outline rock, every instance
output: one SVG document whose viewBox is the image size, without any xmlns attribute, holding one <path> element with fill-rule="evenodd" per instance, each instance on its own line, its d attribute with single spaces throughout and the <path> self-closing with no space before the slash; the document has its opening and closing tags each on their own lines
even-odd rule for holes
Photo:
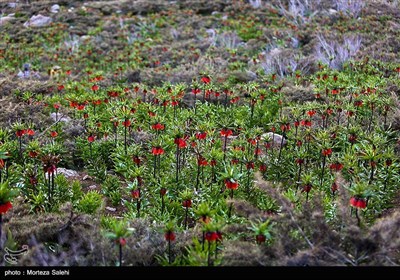
<svg viewBox="0 0 400 280">
<path fill-rule="evenodd" d="M 91 176 L 87 175 L 85 175 L 82 179 L 82 180 L 86 180 L 91 179 Z"/>
<path fill-rule="evenodd" d="M 14 19 L 15 19 L 14 15 L 16 14 L 9 14 L 9 15 L 2 17 L 0 17 L 0 26 L 1 26 Z"/>
<path fill-rule="evenodd" d="M 96 185 L 92 185 L 88 187 L 90 190 L 94 190 L 98 187 Z"/>
<path fill-rule="evenodd" d="M 52 18 L 51 17 L 47 17 L 39 14 L 35 16 L 32 16 L 30 20 L 24 23 L 24 26 L 27 27 L 40 27 L 47 26 L 52 22 Z"/>
<path fill-rule="evenodd" d="M 105 209 L 111 212 L 115 212 L 116 210 L 116 208 L 109 207 L 105 207 Z"/>
<path fill-rule="evenodd" d="M 276 133 L 270 132 L 262 134 L 261 139 L 267 142 L 268 142 L 272 141 L 273 147 L 280 147 L 281 143 L 285 146 L 287 142 L 287 140 L 281 135 Z M 283 139 L 283 144 L 282 141 L 282 137 Z"/>
<path fill-rule="evenodd" d="M 9 4 L 8 2 L 8 7 L 11 8 L 16 8 L 17 7 L 17 3 L 15 2 L 10 2 Z"/>
<path fill-rule="evenodd" d="M 58 13 L 60 9 L 60 6 L 57 4 L 55 4 L 51 6 L 50 11 L 52 13 Z"/>
<path fill-rule="evenodd" d="M 328 10 L 328 12 L 330 15 L 334 15 L 338 13 L 337 10 L 331 8 L 331 9 Z"/>
<path fill-rule="evenodd" d="M 74 170 L 63 168 L 57 168 L 56 174 L 62 174 L 67 178 L 75 177 L 79 176 L 78 172 Z"/>
<path fill-rule="evenodd" d="M 51 117 L 53 121 L 58 121 L 66 123 L 69 123 L 71 120 L 71 118 L 67 116 L 63 116 L 63 115 L 59 113 L 57 114 L 54 112 L 50 114 L 50 118 Z"/>
</svg>

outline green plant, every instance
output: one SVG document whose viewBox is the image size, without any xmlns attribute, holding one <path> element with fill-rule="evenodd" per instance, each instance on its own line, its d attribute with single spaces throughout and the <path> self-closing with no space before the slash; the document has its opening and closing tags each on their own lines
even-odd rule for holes
<svg viewBox="0 0 400 280">
<path fill-rule="evenodd" d="M 88 214 L 93 214 L 97 212 L 101 207 L 103 203 L 103 200 L 102 195 L 95 191 L 89 191 L 82 197 L 77 206 L 77 209 L 82 212 Z"/>
</svg>

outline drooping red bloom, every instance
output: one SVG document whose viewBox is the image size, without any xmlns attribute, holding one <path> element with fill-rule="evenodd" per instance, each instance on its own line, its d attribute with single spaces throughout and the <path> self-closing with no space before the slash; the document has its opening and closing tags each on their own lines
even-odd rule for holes
<svg viewBox="0 0 400 280">
<path fill-rule="evenodd" d="M 101 105 L 102 101 L 101 99 L 97 99 L 99 100 L 94 100 L 91 102 L 95 105 Z"/>
<path fill-rule="evenodd" d="M 35 135 L 35 131 L 31 129 L 27 129 L 26 132 L 27 135 L 31 136 Z"/>
<path fill-rule="evenodd" d="M 85 109 L 85 105 L 83 104 L 78 104 L 76 107 L 77 110 L 81 111 Z"/>
<path fill-rule="evenodd" d="M 232 135 L 233 133 L 231 129 L 224 128 L 220 131 L 220 135 L 224 137 L 227 137 Z"/>
<path fill-rule="evenodd" d="M 310 191 L 312 187 L 312 185 L 310 184 L 305 184 L 304 186 L 303 184 L 303 188 L 302 192 L 306 192 L 306 193 L 310 192 Z"/>
<path fill-rule="evenodd" d="M 90 135 L 89 137 L 88 135 L 88 142 L 91 143 L 95 141 L 95 136 L 94 135 Z"/>
<path fill-rule="evenodd" d="M 0 204 L 0 214 L 4 214 L 9 211 L 12 207 L 12 203 L 9 201 L 7 202 L 6 202 L 2 204 Z"/>
<path fill-rule="evenodd" d="M 361 100 L 358 100 L 354 101 L 354 106 L 358 107 L 362 107 L 363 105 L 363 101 Z"/>
<path fill-rule="evenodd" d="M 337 95 L 339 92 L 339 90 L 337 89 L 332 89 L 331 91 L 332 95 Z"/>
<path fill-rule="evenodd" d="M 53 106 L 54 109 L 58 110 L 59 109 L 61 105 L 58 103 L 54 103 Z"/>
<path fill-rule="evenodd" d="M 201 156 L 199 157 L 197 162 L 199 166 L 207 166 L 208 162 L 204 157 Z"/>
<path fill-rule="evenodd" d="M 165 196 L 167 191 L 167 189 L 163 187 L 160 189 L 160 194 L 161 196 Z"/>
<path fill-rule="evenodd" d="M 99 86 L 95 84 L 96 85 L 94 85 L 90 88 L 94 91 L 97 91 L 99 88 Z"/>
<path fill-rule="evenodd" d="M 267 169 L 267 165 L 263 163 L 262 163 L 259 168 L 260 172 L 265 172 Z"/>
<path fill-rule="evenodd" d="M 176 138 L 175 137 L 174 142 L 178 147 L 179 149 L 183 149 L 183 148 L 187 147 L 187 144 L 184 138 L 178 137 L 180 138 Z"/>
<path fill-rule="evenodd" d="M 57 89 L 59 90 L 57 91 L 60 91 L 64 89 L 64 85 L 60 84 L 62 85 L 58 85 Z"/>
<path fill-rule="evenodd" d="M 36 151 L 29 151 L 28 155 L 30 156 L 28 157 L 35 158 L 36 158 L 38 154 Z"/>
<path fill-rule="evenodd" d="M 51 131 L 50 134 L 51 137 L 54 138 L 58 136 L 58 132 L 56 131 Z"/>
<path fill-rule="evenodd" d="M 182 201 L 182 206 L 186 208 L 190 208 L 192 206 L 192 202 L 191 199 L 186 199 Z"/>
<path fill-rule="evenodd" d="M 328 149 L 322 149 L 322 155 L 324 156 L 328 156 L 332 154 L 332 149 L 330 148 L 326 148 Z"/>
<path fill-rule="evenodd" d="M 120 238 L 116 241 L 118 241 L 118 244 L 122 245 L 120 246 L 125 246 L 126 244 L 126 239 L 121 237 L 122 238 Z"/>
<path fill-rule="evenodd" d="M 152 125 L 152 129 L 157 130 L 157 131 L 164 130 L 165 126 L 164 125 L 160 123 L 157 123 Z"/>
<path fill-rule="evenodd" d="M 203 76 L 201 79 L 201 81 L 205 84 L 209 84 L 211 82 L 211 78 L 207 76 Z"/>
<path fill-rule="evenodd" d="M 207 133 L 205 132 L 197 132 L 195 135 L 195 137 L 199 140 L 203 140 L 207 137 Z"/>
<path fill-rule="evenodd" d="M 335 171 L 339 171 L 343 169 L 343 164 L 342 164 L 338 162 L 333 162 L 335 163 L 331 163 L 329 167 L 331 170 Z"/>
<path fill-rule="evenodd" d="M 357 140 L 357 135 L 352 133 L 352 134 L 349 135 L 348 140 L 350 143 L 354 144 Z"/>
<path fill-rule="evenodd" d="M 135 189 L 137 190 L 132 190 L 131 193 L 131 197 L 132 195 L 133 199 L 139 199 L 140 197 L 140 189 Z"/>
<path fill-rule="evenodd" d="M 307 115 L 310 117 L 314 116 L 316 114 L 316 110 L 309 110 L 308 112 L 307 110 Z"/>
<path fill-rule="evenodd" d="M 256 240 L 257 244 L 261 244 L 265 243 L 266 239 L 266 236 L 263 234 L 259 234 L 257 235 L 256 236 Z"/>
<path fill-rule="evenodd" d="M 238 187 L 239 185 L 240 184 L 232 179 L 226 179 L 225 181 L 225 185 L 227 189 L 229 189 L 236 190 Z"/>
<path fill-rule="evenodd" d="M 216 241 L 217 237 L 217 236 L 216 232 L 206 232 L 205 235 L 205 239 L 209 242 L 211 242 Z"/>
<path fill-rule="evenodd" d="M 235 158 L 231 159 L 231 164 L 234 165 L 238 164 L 239 163 L 239 159 Z"/>
<path fill-rule="evenodd" d="M 177 238 L 176 237 L 175 233 L 171 231 L 167 231 L 164 235 L 166 241 L 173 241 Z"/>
<path fill-rule="evenodd" d="M 22 137 L 26 132 L 26 130 L 22 129 L 16 131 L 16 136 L 18 137 Z"/>
<path fill-rule="evenodd" d="M 131 121 L 127 119 L 128 120 L 123 121 L 122 124 L 124 127 L 129 127 L 131 125 Z"/>
<path fill-rule="evenodd" d="M 299 121 L 295 121 L 294 124 L 295 127 L 299 127 L 300 123 Z"/>
<path fill-rule="evenodd" d="M 296 142 L 296 146 L 299 147 L 300 147 L 304 144 L 303 143 L 301 140 L 297 140 Z"/>
<path fill-rule="evenodd" d="M 139 157 L 139 156 L 134 155 L 132 158 L 133 162 L 137 165 L 140 165 L 141 161 Z"/>
<path fill-rule="evenodd" d="M 393 162 L 392 159 L 386 159 L 385 164 L 387 167 L 391 166 Z"/>
<path fill-rule="evenodd" d="M 216 166 L 217 165 L 217 161 L 214 159 L 213 158 L 210 162 L 210 166 Z"/>
<path fill-rule="evenodd" d="M 339 187 L 337 183 L 335 182 L 333 182 L 331 186 L 331 190 L 334 194 L 339 188 Z"/>
<path fill-rule="evenodd" d="M 192 93 L 195 94 L 195 95 L 200 93 L 202 91 L 198 88 L 194 88 L 196 89 L 192 89 Z"/>
<path fill-rule="evenodd" d="M 283 132 L 291 130 L 290 129 L 290 123 L 284 123 L 286 124 L 281 124 L 281 129 Z"/>
<path fill-rule="evenodd" d="M 307 127 L 311 127 L 312 123 L 310 120 L 301 120 L 300 123 L 301 126 Z"/>
<path fill-rule="evenodd" d="M 304 163 L 304 159 L 300 158 L 298 158 L 295 160 L 296 164 L 300 165 Z"/>
<path fill-rule="evenodd" d="M 364 209 L 366 208 L 367 204 L 366 199 L 364 198 L 362 198 L 354 196 L 350 198 L 350 205 L 357 208 Z"/>
<path fill-rule="evenodd" d="M 155 155 L 155 156 L 164 154 L 164 151 L 162 147 L 158 146 L 159 147 L 153 147 L 152 150 L 152 154 Z"/>
<path fill-rule="evenodd" d="M 246 162 L 246 169 L 249 170 L 254 169 L 255 165 L 253 161 L 249 161 L 251 162 Z"/>
</svg>

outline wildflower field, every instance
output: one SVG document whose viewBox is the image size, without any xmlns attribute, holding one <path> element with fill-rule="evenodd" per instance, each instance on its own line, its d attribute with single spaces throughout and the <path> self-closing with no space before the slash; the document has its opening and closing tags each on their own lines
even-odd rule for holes
<svg viewBox="0 0 400 280">
<path fill-rule="evenodd" d="M 0 2 L 0 266 L 349 266 L 400 265 L 400 160 L 400 2 L 396 0 L 363 1 L 287 0 L 184 0 L 180 1 L 142 0 L 102 1 L 21 0 Z"/>
</svg>

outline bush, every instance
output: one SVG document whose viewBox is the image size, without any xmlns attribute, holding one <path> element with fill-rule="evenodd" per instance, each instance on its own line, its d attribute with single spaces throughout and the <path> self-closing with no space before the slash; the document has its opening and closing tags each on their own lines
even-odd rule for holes
<svg viewBox="0 0 400 280">
<path fill-rule="evenodd" d="M 103 202 L 101 194 L 95 191 L 89 191 L 89 192 L 85 194 L 81 200 L 79 202 L 77 207 L 79 211 L 80 211 L 87 214 L 93 214 L 102 206 L 102 202 Z"/>
</svg>

